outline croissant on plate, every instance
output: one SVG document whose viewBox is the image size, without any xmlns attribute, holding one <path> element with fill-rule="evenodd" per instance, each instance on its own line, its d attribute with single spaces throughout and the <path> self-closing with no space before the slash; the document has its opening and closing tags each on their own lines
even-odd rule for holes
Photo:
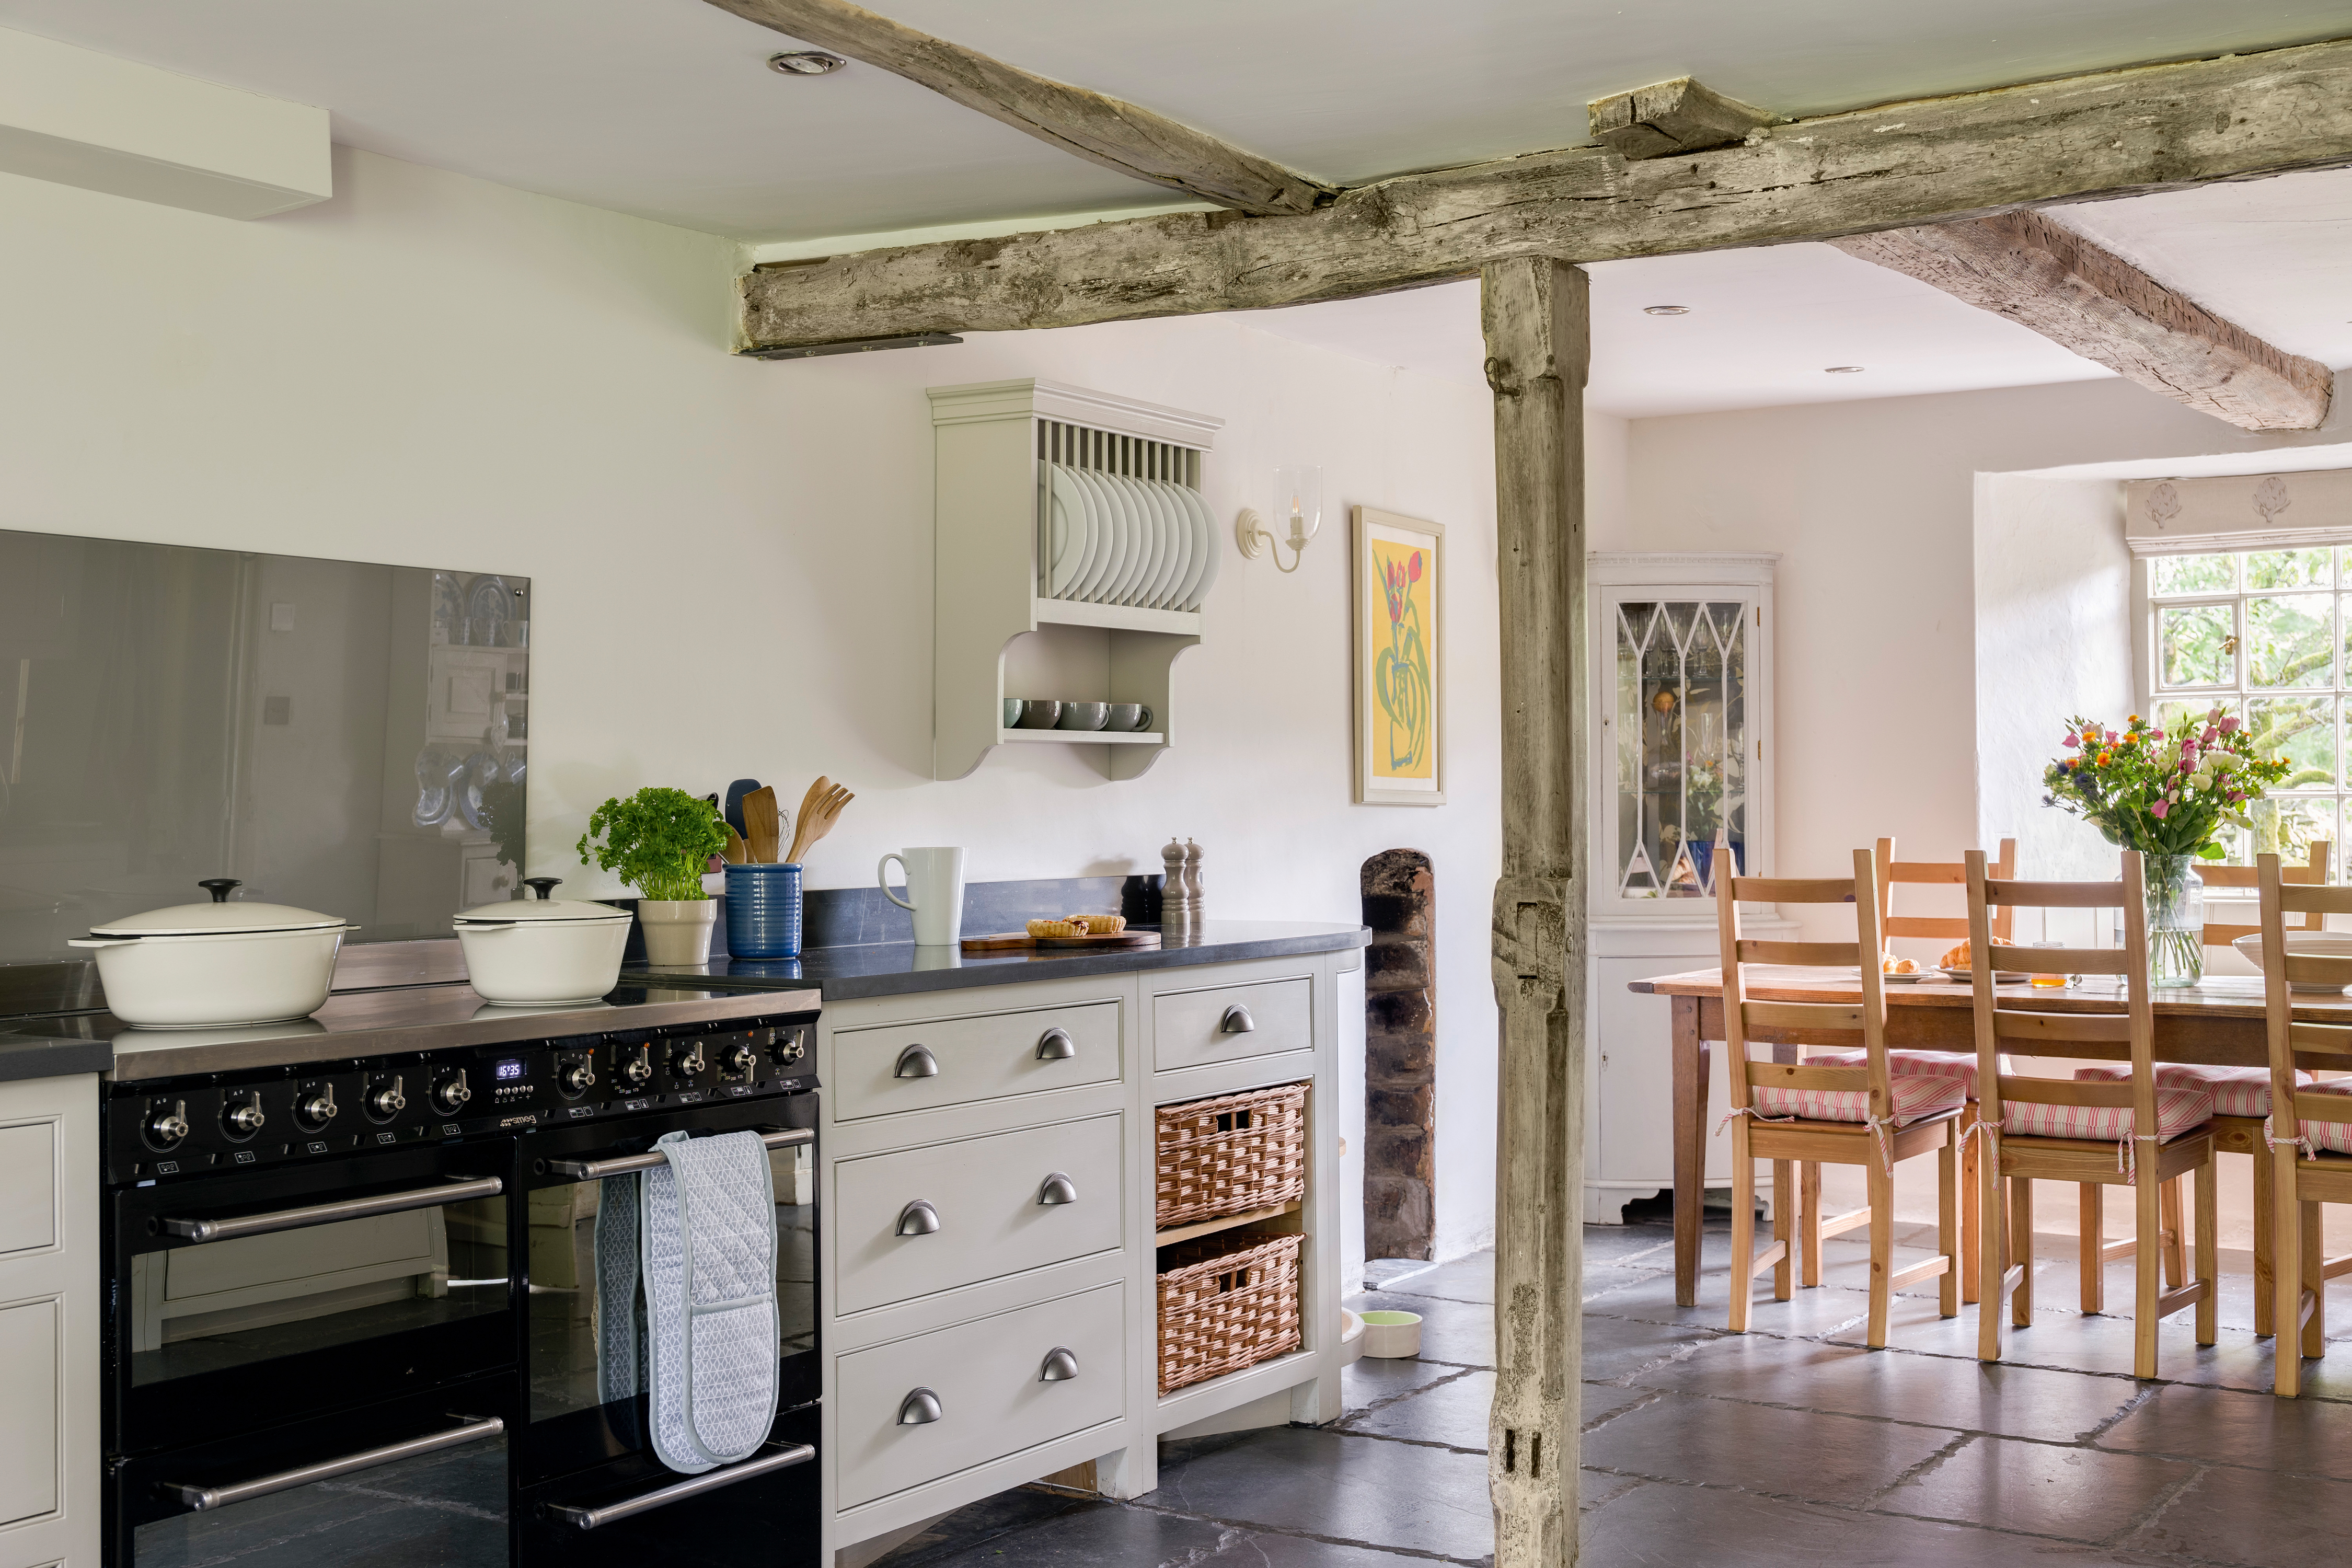
<svg viewBox="0 0 2352 1568">
<path fill-rule="evenodd" d="M 1946 952 L 1939 961 L 1940 967 L 1956 970 L 1968 970 L 1971 968 L 1972 951 L 1969 941 L 1964 940 Z M 2007 940 L 1996 937 L 1991 939 L 1992 946 L 2015 945 Z"/>
</svg>

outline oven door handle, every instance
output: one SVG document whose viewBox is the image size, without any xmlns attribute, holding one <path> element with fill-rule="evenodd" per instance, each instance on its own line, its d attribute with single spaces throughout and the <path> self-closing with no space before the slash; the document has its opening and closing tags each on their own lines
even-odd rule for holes
<svg viewBox="0 0 2352 1568">
<path fill-rule="evenodd" d="M 816 1449 L 808 1444 L 794 1444 L 768 1450 L 728 1466 L 709 1470 L 677 1482 L 625 1500 L 598 1507 L 547 1505 L 548 1516 L 584 1531 L 740 1482 L 803 1464 L 815 1458 Z"/>
<path fill-rule="evenodd" d="M 667 1157 L 656 1150 L 643 1153 L 596 1160 L 548 1160 L 544 1163 L 547 1172 L 579 1180 L 590 1180 L 650 1169 L 665 1163 Z M 813 1129 L 790 1129 L 760 1133 L 762 1142 L 771 1151 L 813 1143 L 816 1135 Z"/>
<path fill-rule="evenodd" d="M 502 1418 L 454 1417 L 466 1425 L 231 1485 L 209 1487 L 180 1483 L 162 1483 L 158 1490 L 195 1511 L 208 1510 L 396 1461 L 501 1435 L 507 1427 Z"/>
<path fill-rule="evenodd" d="M 502 1179 L 494 1176 L 452 1181 L 440 1185 L 243 1216 L 215 1219 L 165 1217 L 157 1222 L 162 1231 L 204 1243 L 311 1226 L 499 1195 L 506 1190 Z"/>
</svg>

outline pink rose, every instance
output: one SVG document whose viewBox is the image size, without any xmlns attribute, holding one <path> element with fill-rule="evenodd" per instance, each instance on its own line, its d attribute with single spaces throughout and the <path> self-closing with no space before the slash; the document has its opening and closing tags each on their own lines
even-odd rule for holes
<svg viewBox="0 0 2352 1568">
<path fill-rule="evenodd" d="M 2076 734 L 2070 732 L 2064 736 L 2062 744 L 2068 749 L 2078 749 L 2082 742 Z"/>
<path fill-rule="evenodd" d="M 2240 721 L 2235 716 L 2224 716 L 2218 721 L 2218 726 L 2221 733 L 2226 736 L 2235 731 L 2240 726 Z"/>
<path fill-rule="evenodd" d="M 2166 818 L 2170 808 L 2170 803 L 2164 800 L 2159 800 L 2151 807 L 2152 815 L 2159 820 Z"/>
</svg>

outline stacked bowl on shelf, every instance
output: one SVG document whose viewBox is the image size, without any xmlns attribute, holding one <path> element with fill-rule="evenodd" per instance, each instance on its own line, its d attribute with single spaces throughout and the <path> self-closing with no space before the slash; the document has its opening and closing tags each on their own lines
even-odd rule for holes
<svg viewBox="0 0 2352 1568">
<path fill-rule="evenodd" d="M 1065 600 L 1178 611 L 1196 611 L 1214 581 L 1218 564 L 1213 520 L 1199 494 L 1187 486 L 1050 463 L 1043 544 L 1045 596 Z"/>
</svg>

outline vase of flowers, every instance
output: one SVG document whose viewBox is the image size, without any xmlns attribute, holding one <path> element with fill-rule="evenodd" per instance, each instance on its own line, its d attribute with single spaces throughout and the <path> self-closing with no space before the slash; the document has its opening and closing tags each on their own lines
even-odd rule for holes
<svg viewBox="0 0 2352 1568">
<path fill-rule="evenodd" d="M 2045 769 L 2046 803 L 2096 826 L 2110 843 L 2143 853 L 2151 980 L 2158 988 L 2194 985 L 2202 977 L 2203 885 L 2194 865 L 2224 857 L 2219 835 L 2227 827 L 2251 828 L 2246 808 L 2289 770 L 2285 759 L 2261 757 L 2239 720 L 2216 706 L 2202 715 L 2184 715 L 2168 731 L 2133 715 L 2120 731 L 2083 717 L 2071 720 L 2063 742 L 2065 752 Z"/>
</svg>

